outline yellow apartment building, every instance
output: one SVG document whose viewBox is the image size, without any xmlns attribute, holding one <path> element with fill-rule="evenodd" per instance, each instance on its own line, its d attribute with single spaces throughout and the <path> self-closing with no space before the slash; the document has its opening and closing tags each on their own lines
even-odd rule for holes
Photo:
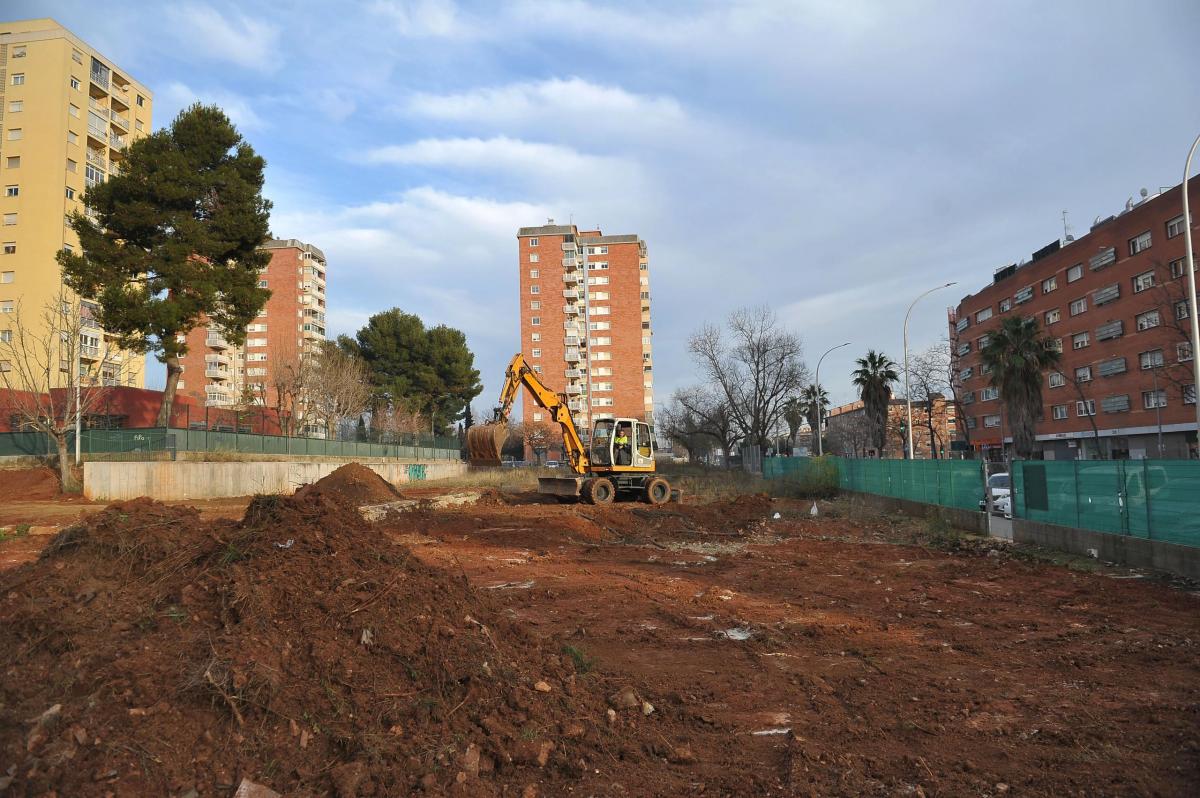
<svg viewBox="0 0 1200 798">
<path fill-rule="evenodd" d="M 0 335 L 11 335 L 12 315 L 19 307 L 25 327 L 42 320 L 43 309 L 57 298 L 62 287 L 62 272 L 54 256 L 60 249 L 78 247 L 78 239 L 67 224 L 70 212 L 83 209 L 81 198 L 86 188 L 118 172 L 129 142 L 151 131 L 152 93 L 125 71 L 51 18 L 0 23 L 0 315 Z M 104 359 L 100 371 L 104 384 L 145 387 L 145 356 L 119 352 L 105 356 L 104 332 L 88 320 L 90 303 L 84 302 L 82 310 L 86 331 L 81 335 L 80 358 Z"/>
</svg>

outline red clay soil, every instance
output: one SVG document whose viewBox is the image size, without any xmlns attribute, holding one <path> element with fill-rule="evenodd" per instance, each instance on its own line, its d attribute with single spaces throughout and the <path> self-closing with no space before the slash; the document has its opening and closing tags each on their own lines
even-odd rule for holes
<svg viewBox="0 0 1200 798">
<path fill-rule="evenodd" d="M 337 497 L 341 501 L 357 505 L 363 505 L 387 503 L 402 498 L 398 490 L 365 465 L 357 463 L 350 463 L 340 467 L 317 482 L 301 487 L 296 494 L 300 498 L 312 496 Z"/>
<path fill-rule="evenodd" d="M 809 506 L 752 497 L 712 504 L 608 507 L 500 502 L 415 514 L 368 527 L 349 504 L 321 485 L 294 498 L 258 497 L 240 521 L 204 521 L 191 511 L 143 500 L 116 505 L 58 536 L 39 561 L 0 575 L 0 785 L 12 766 L 8 795 L 229 796 L 244 777 L 289 796 L 500 795 L 583 796 L 1081 796 L 1192 795 L 1200 775 L 1200 625 L 1197 595 L 1121 571 L 1079 572 L 1029 559 L 996 545 L 928 539 L 917 526 L 876 518 L 808 517 Z"/>
<path fill-rule="evenodd" d="M 21 501 L 53 499 L 61 495 L 60 484 L 57 474 L 48 467 L 29 469 L 0 469 L 0 503 L 11 501 Z"/>
</svg>

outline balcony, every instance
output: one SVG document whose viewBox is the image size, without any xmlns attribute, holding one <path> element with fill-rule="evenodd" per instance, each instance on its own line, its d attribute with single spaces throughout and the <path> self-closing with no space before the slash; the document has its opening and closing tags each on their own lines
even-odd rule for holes
<svg viewBox="0 0 1200 798">
<path fill-rule="evenodd" d="M 129 130 L 129 120 L 127 116 L 120 115 L 114 110 L 110 110 L 109 116 L 113 123 L 117 124 L 120 127 L 127 131 Z"/>
<path fill-rule="evenodd" d="M 110 110 L 108 104 L 102 99 L 94 97 L 89 97 L 88 102 L 88 107 L 93 110 L 99 112 L 101 116 L 106 117 L 108 116 Z"/>
<path fill-rule="evenodd" d="M 218 334 L 216 335 L 210 333 L 206 338 L 206 346 L 216 349 L 231 349 L 230 345 L 223 336 Z"/>
<path fill-rule="evenodd" d="M 92 124 L 89 119 L 87 135 L 92 138 L 103 143 L 107 144 L 109 140 L 108 132 L 101 128 Z"/>
<path fill-rule="evenodd" d="M 100 325 L 96 319 L 90 316 L 84 315 L 80 315 L 80 326 L 84 328 L 93 329 L 100 329 Z"/>
<path fill-rule="evenodd" d="M 565 374 L 566 378 L 571 379 L 575 379 L 583 377 L 583 370 L 579 369 L 566 369 Z"/>
<path fill-rule="evenodd" d="M 581 292 L 576 289 L 567 289 L 562 292 L 564 298 L 571 299 L 577 299 L 581 298 Z"/>
<path fill-rule="evenodd" d="M 80 358 L 84 360 L 95 361 L 100 360 L 100 347 L 96 345 L 80 344 Z"/>
<path fill-rule="evenodd" d="M 205 377 L 213 379 L 226 380 L 230 378 L 230 373 L 228 369 L 213 365 L 205 368 Z"/>
<path fill-rule="evenodd" d="M 563 313 L 570 315 L 579 315 L 581 308 L 577 305 L 569 304 L 564 306 L 563 307 Z"/>
<path fill-rule="evenodd" d="M 94 65 L 90 72 L 90 81 L 107 92 L 110 88 L 109 69 L 103 68 L 97 69 Z"/>
<path fill-rule="evenodd" d="M 125 137 L 118 135 L 114 133 L 109 136 L 109 143 L 112 148 L 116 150 L 123 150 L 126 144 L 126 140 Z"/>
<path fill-rule="evenodd" d="M 581 359 L 580 350 L 576 349 L 567 349 L 565 353 L 565 359 L 570 362 L 579 362 Z"/>
<path fill-rule="evenodd" d="M 210 354 L 205 357 L 206 366 L 211 366 L 215 365 L 228 366 L 231 364 L 231 360 L 227 355 L 219 354 Z"/>
<path fill-rule="evenodd" d="M 569 348 L 576 348 L 580 346 L 581 341 L 578 336 L 567 336 L 564 340 L 565 346 Z"/>
<path fill-rule="evenodd" d="M 585 405 L 583 401 L 579 400 L 571 400 L 568 402 L 568 406 L 571 411 L 580 412 L 585 411 Z"/>
<path fill-rule="evenodd" d="M 102 170 L 108 170 L 108 160 L 101 151 L 90 148 L 85 148 L 85 158 L 86 162 L 95 166 Z"/>
<path fill-rule="evenodd" d="M 563 282 L 576 284 L 580 282 L 582 274 L 576 270 L 572 270 L 563 274 Z"/>
</svg>

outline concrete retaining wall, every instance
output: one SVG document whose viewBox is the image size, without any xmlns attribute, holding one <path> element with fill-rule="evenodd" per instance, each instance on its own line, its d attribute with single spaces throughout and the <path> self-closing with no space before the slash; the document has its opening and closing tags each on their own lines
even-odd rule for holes
<svg viewBox="0 0 1200 798">
<path fill-rule="evenodd" d="M 341 463 L 259 461 L 255 462 L 84 462 L 84 494 L 86 498 L 99 501 L 123 500 L 146 496 L 160 500 L 199 499 L 245 496 L 258 493 L 273 494 L 290 494 L 303 485 L 315 482 L 338 468 Z M 394 486 L 409 482 L 451 477 L 466 473 L 466 463 L 439 461 L 427 463 L 363 462 Z"/>
<path fill-rule="evenodd" d="M 927 518 L 931 512 L 938 512 L 953 527 L 980 535 L 988 535 L 987 520 L 983 512 L 966 510 L 865 493 L 842 490 L 841 495 L 851 498 L 881 512 L 888 513 L 900 513 L 919 518 Z"/>
<path fill-rule="evenodd" d="M 1153 568 L 1200 580 L 1200 547 L 1185 546 L 1166 542 L 1068 527 L 1016 518 L 1012 521 L 1014 541 L 1046 547 L 1087 556 L 1094 556 L 1103 561 L 1122 563 L 1129 566 Z"/>
</svg>

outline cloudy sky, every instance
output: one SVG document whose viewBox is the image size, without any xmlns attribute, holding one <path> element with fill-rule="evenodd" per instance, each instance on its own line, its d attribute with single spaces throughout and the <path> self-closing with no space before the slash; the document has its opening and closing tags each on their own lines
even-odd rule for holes
<svg viewBox="0 0 1200 798">
<path fill-rule="evenodd" d="M 821 373 L 835 403 L 852 399 L 851 359 L 874 347 L 900 360 L 902 319 L 908 303 L 925 289 L 954 279 L 960 284 L 922 302 L 910 328 L 915 350 L 945 334 L 945 308 L 988 281 L 994 268 L 1018 260 L 1061 235 L 1064 209 L 1077 236 L 1139 191 L 1179 183 L 1186 149 L 1200 128 L 1199 4 L 1192 0 L 1149 2 L 695 2 L 598 3 L 570 0 L 457 3 L 450 0 L 376 0 L 359 4 L 287 0 L 271 3 L 8 0 L 5 17 L 53 16 L 154 90 L 156 127 L 195 99 L 221 104 L 266 159 L 275 235 L 313 242 L 329 256 L 330 333 L 353 332 L 374 312 L 395 306 L 465 330 L 487 384 L 479 405 L 491 405 L 502 366 L 518 345 L 516 228 L 553 219 L 644 237 L 650 252 L 658 399 L 695 379 L 685 346 L 689 332 L 739 306 L 768 303 L 805 342 L 811 364 L 830 345 L 853 342 L 827 358 Z"/>
</svg>

